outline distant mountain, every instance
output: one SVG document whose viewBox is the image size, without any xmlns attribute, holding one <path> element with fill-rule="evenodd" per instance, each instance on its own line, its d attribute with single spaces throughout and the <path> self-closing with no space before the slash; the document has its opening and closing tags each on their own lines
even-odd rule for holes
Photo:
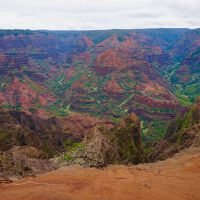
<svg viewBox="0 0 200 200">
<path fill-rule="evenodd" d="M 29 114 L 39 115 L 41 117 L 54 116 L 66 116 L 71 112 L 85 113 L 102 118 L 108 118 L 115 121 L 128 113 L 135 112 L 144 122 L 144 126 L 147 127 L 146 121 L 151 121 L 151 127 L 148 129 L 158 129 L 158 124 L 162 124 L 175 117 L 176 113 L 184 109 L 186 105 L 194 101 L 195 97 L 199 95 L 199 79 L 200 75 L 199 64 L 200 33 L 198 28 L 194 30 L 186 29 L 137 29 L 135 30 L 64 31 L 41 31 L 19 30 L 0 30 L 0 104 L 3 109 L 11 109 L 23 111 Z M 158 131 L 162 136 L 162 130 Z"/>
<path fill-rule="evenodd" d="M 200 29 L 196 29 L 185 33 L 174 45 L 172 50 L 170 53 L 173 59 L 175 64 L 167 69 L 167 76 L 170 82 L 172 83 L 173 87 L 173 93 L 178 97 L 181 102 L 182 103 L 187 105 L 195 101 L 195 100 L 200 94 Z"/>
</svg>

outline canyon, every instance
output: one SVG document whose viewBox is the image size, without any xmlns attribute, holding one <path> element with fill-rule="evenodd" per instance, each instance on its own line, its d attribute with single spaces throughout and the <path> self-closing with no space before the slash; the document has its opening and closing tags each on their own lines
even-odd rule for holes
<svg viewBox="0 0 200 200">
<path fill-rule="evenodd" d="M 167 127 L 165 122 L 174 118 L 179 111 L 187 110 L 187 106 L 194 102 L 199 95 L 199 61 L 200 33 L 199 29 L 136 29 L 134 30 L 77 31 L 41 31 L 19 30 L 0 30 L 0 104 L 2 109 L 11 109 L 23 111 L 29 114 L 37 115 L 43 118 L 51 116 L 65 117 L 70 113 L 79 113 L 88 114 L 93 117 L 108 119 L 115 123 L 122 117 L 132 112 L 138 115 L 144 123 L 145 128 L 152 130 L 160 139 L 163 134 L 163 129 Z M 159 128 L 158 123 L 162 125 Z"/>
<path fill-rule="evenodd" d="M 13 199 L 102 199 L 131 199 L 135 196 L 139 199 L 168 199 L 192 199 L 196 200 L 200 197 L 199 178 L 200 114 L 200 29 L 175 29 L 148 29 L 77 31 L 62 31 L 0 30 L 0 188 L 2 200 Z"/>
</svg>

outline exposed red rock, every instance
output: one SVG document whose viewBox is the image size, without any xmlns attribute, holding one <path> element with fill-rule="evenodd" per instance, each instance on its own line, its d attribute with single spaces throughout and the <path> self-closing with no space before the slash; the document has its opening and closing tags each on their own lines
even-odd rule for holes
<svg viewBox="0 0 200 200">
<path fill-rule="evenodd" d="M 188 45 L 188 49 L 194 50 L 198 47 L 199 41 L 198 31 L 180 30 L 155 30 L 122 30 L 70 32 L 28 31 L 2 31 L 2 36 L 0 39 L 0 74 L 2 78 L 0 82 L 0 101 L 8 103 L 6 107 L 17 106 L 26 111 L 30 109 L 42 116 L 55 114 L 58 115 L 67 115 L 66 108 L 69 107 L 73 111 L 91 114 L 102 117 L 108 116 L 115 117 L 122 117 L 128 112 L 145 108 L 140 112 L 142 117 L 144 117 L 144 112 L 152 113 L 152 117 L 166 114 L 168 118 L 171 111 L 174 116 L 178 110 L 182 109 L 173 93 L 169 92 L 170 85 L 168 81 L 159 74 L 169 66 L 175 64 L 172 58 L 178 51 L 179 47 L 185 45 L 185 38 L 191 39 L 194 35 L 194 49 L 192 44 Z M 182 83 L 191 80 L 191 76 L 185 75 L 192 63 L 196 63 L 198 59 L 188 55 L 182 66 L 188 66 L 187 69 L 182 68 L 173 74 L 179 74 L 178 78 Z M 20 80 L 17 84 L 18 89 L 14 86 L 13 81 L 11 77 L 15 77 Z M 28 80 L 31 84 L 26 86 L 24 81 Z M 38 103 L 31 102 L 38 97 Z M 196 70 L 197 62 L 192 69 Z M 16 97 L 17 92 L 19 97 L 17 102 Z M 180 52 L 181 56 L 187 52 Z M 178 38 L 177 46 L 174 44 Z M 158 110 L 152 112 L 154 107 Z"/>
<path fill-rule="evenodd" d="M 122 88 L 115 80 L 110 80 L 112 81 L 108 81 L 104 87 L 104 90 L 109 94 L 115 93 L 113 94 L 118 93 L 123 93 L 123 89 Z"/>
<path fill-rule="evenodd" d="M 97 65 L 99 68 L 104 67 L 120 69 L 126 68 L 126 64 L 121 60 L 123 59 L 120 59 L 120 55 L 115 51 L 110 49 L 111 50 L 108 50 L 104 52 L 99 55 L 98 56 L 96 60 L 95 65 Z"/>
<path fill-rule="evenodd" d="M 102 125 L 108 128 L 110 128 L 115 124 L 109 120 L 104 120 L 93 117 L 85 114 L 76 113 L 72 113 L 68 116 L 60 119 L 62 123 L 64 132 L 67 134 L 67 133 L 71 134 L 75 137 L 79 139 L 83 139 L 88 132 L 93 128 L 98 125 Z"/>
<path fill-rule="evenodd" d="M 36 102 L 37 101 L 40 105 L 44 106 L 51 102 L 54 102 L 55 100 L 49 93 L 45 92 L 45 90 L 41 92 L 33 89 L 27 84 L 32 82 L 27 79 L 26 79 L 23 81 L 19 80 L 19 78 L 15 77 L 14 77 L 12 82 L 9 84 L 4 92 L 0 92 L 0 96 L 1 104 L 10 104 L 14 106 L 17 105 L 21 106 L 24 109 L 28 112 L 28 109 L 32 107 Z M 42 91 L 42 86 L 41 89 Z"/>
</svg>

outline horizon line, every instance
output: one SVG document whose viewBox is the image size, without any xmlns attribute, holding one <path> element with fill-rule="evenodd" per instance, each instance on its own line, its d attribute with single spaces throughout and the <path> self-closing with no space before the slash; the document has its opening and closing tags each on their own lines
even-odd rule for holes
<svg viewBox="0 0 200 200">
<path fill-rule="evenodd" d="M 157 28 L 153 27 L 148 27 L 150 28 L 117 28 L 101 29 L 37 29 L 21 28 L 0 28 L 0 31 L 15 31 L 13 30 L 18 31 L 16 30 L 21 31 L 107 31 L 124 30 L 126 31 L 131 30 L 151 30 L 168 29 L 180 29 L 191 30 L 200 29 L 200 27 L 196 28 L 186 27 L 155 27 Z"/>
</svg>

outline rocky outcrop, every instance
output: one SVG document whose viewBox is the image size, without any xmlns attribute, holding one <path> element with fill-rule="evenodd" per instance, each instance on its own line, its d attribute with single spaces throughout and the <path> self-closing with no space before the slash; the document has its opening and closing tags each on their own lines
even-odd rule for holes
<svg viewBox="0 0 200 200">
<path fill-rule="evenodd" d="M 80 164 L 84 166 L 97 167 L 102 167 L 111 164 L 126 164 L 130 163 L 135 164 L 144 162 L 144 158 L 143 149 L 140 132 L 140 122 L 138 118 L 135 114 L 131 114 L 121 120 L 117 125 L 112 128 L 108 129 L 102 126 L 96 126 L 91 132 L 87 134 L 82 143 L 77 146 L 73 146 L 68 152 L 59 157 L 54 159 L 55 165 L 63 165 Z"/>
<path fill-rule="evenodd" d="M 6 151 L 0 151 L 0 183 L 5 181 L 8 180 L 16 179 L 28 176 L 32 176 L 46 172 L 54 169 L 53 165 L 52 165 L 43 152 L 34 147 L 28 146 L 13 146 L 10 150 Z"/>
<path fill-rule="evenodd" d="M 154 148 L 154 152 L 150 155 L 150 161 L 162 160 L 171 157 L 178 152 L 193 145 L 196 146 L 200 146 L 200 98 L 191 108 L 189 112 L 184 113 L 180 113 L 169 125 L 167 129 L 165 134 L 164 139 L 155 144 Z"/>
<path fill-rule="evenodd" d="M 55 151 L 59 151 L 63 149 L 62 134 L 62 127 L 59 121 L 56 117 L 52 117 L 45 119 L 43 119 L 37 116 L 27 114 L 24 112 L 12 110 L 13 111 L 0 111 L 0 150 L 5 151 L 9 150 L 11 148 L 16 145 L 21 146 L 31 145 L 41 150 L 49 156 L 51 156 L 57 152 Z"/>
<path fill-rule="evenodd" d="M 57 152 L 62 152 L 67 144 L 68 145 L 73 143 L 82 141 L 86 134 L 92 130 L 96 126 L 100 126 L 102 125 L 108 128 L 110 128 L 115 124 L 109 120 L 104 120 L 96 118 L 91 116 L 78 113 L 71 113 L 65 117 L 51 117 L 43 118 L 39 116 L 35 115 L 31 115 L 21 111 L 11 110 L 10 111 L 0 110 L 0 150 L 5 151 L 11 149 L 14 145 L 23 146 L 30 145 L 35 147 L 43 151 L 50 156 L 54 155 Z"/>
<path fill-rule="evenodd" d="M 63 129 L 64 133 L 63 137 L 67 139 L 69 135 L 73 135 L 77 140 L 82 141 L 86 134 L 90 132 L 94 127 L 99 126 L 103 126 L 107 128 L 110 128 L 114 126 L 114 122 L 113 122 L 110 120 L 106 119 L 102 119 L 98 118 L 85 114 L 78 113 L 72 112 L 74 113 L 70 113 L 68 116 L 59 118 L 60 123 L 61 122 Z"/>
<path fill-rule="evenodd" d="M 50 117 L 46 118 L 42 118 L 36 115 L 30 115 L 22 111 L 10 110 L 11 111 L 0 110 L 0 182 L 8 179 L 19 178 L 46 172 L 53 169 L 49 158 L 62 152 L 71 145 L 81 141 L 86 134 L 94 127 L 103 124 L 107 127 L 112 127 L 113 124 L 105 120 L 96 119 L 96 118 L 76 113 L 71 114 L 65 118 Z"/>
</svg>

